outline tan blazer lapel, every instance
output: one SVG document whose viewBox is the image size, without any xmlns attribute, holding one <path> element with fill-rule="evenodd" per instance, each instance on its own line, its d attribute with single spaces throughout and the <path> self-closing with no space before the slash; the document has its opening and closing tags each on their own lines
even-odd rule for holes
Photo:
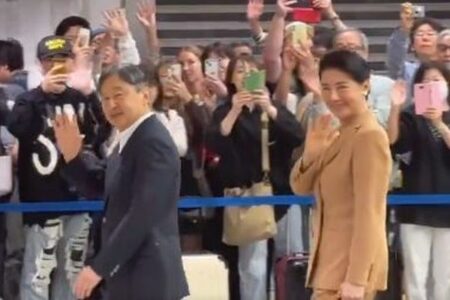
<svg viewBox="0 0 450 300">
<path fill-rule="evenodd" d="M 321 167 L 325 166 L 332 162 L 334 158 L 338 155 L 342 147 L 343 138 L 342 137 L 342 132 L 336 139 L 329 147 L 325 152 L 322 158 L 322 160 Z"/>
</svg>

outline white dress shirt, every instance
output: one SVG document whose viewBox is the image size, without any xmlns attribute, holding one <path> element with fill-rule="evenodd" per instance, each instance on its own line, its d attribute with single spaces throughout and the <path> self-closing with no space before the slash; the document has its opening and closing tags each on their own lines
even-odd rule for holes
<svg viewBox="0 0 450 300">
<path fill-rule="evenodd" d="M 119 144 L 119 153 L 121 153 L 126 144 L 132 135 L 135 131 L 143 122 L 154 114 L 154 112 L 149 112 L 141 117 L 130 126 L 126 129 L 123 131 L 118 133 L 118 136 L 117 136 Z"/>
<path fill-rule="evenodd" d="M 156 115 L 161 123 L 164 125 L 169 132 L 177 148 L 180 157 L 184 157 L 187 153 L 188 149 L 188 140 L 187 133 L 184 120 L 175 110 L 171 109 L 167 113 L 163 112 L 156 112 Z"/>
</svg>

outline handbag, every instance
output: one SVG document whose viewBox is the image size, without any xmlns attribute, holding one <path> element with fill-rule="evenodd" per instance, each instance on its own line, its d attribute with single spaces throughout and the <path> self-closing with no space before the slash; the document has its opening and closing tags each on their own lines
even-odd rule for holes
<svg viewBox="0 0 450 300">
<path fill-rule="evenodd" d="M 12 158 L 9 154 L 8 156 L 0 137 L 0 196 L 4 196 L 7 195 L 11 193 L 13 188 L 13 165 Z"/>
<path fill-rule="evenodd" d="M 257 205 L 259 206 L 239 207 L 226 207 L 224 210 L 224 219 L 223 242 L 229 245 L 240 246 L 267 239 L 273 237 L 277 232 L 274 209 L 272 205 Z M 261 125 L 262 169 L 264 175 L 262 182 L 254 183 L 249 189 L 234 188 L 225 190 L 225 195 L 239 197 L 254 196 L 269 196 L 273 195 L 272 187 L 269 177 L 270 168 L 269 151 L 269 120 L 267 114 L 263 113 L 261 116 Z"/>
</svg>

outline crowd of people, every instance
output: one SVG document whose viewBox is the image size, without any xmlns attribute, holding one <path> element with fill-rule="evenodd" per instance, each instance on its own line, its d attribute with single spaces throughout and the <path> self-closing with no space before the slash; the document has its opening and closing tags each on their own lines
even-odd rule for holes
<svg viewBox="0 0 450 300">
<path fill-rule="evenodd" d="M 89 21 L 79 16 L 70 16 L 61 21 L 52 35 L 43 38 L 37 46 L 36 55 L 42 71 L 39 86 L 34 86 L 24 65 L 22 44 L 14 39 L 0 40 L 0 156 L 11 160 L 0 160 L 0 199 L 4 202 L 70 202 L 89 199 L 92 193 L 81 188 L 65 173 L 68 165 L 57 141 L 55 119 L 63 113 L 76 119 L 83 137 L 82 152 L 96 160 L 109 158 L 120 145 L 120 132 L 106 120 L 115 116 L 113 111 L 105 118 L 105 101 L 122 101 L 128 96 L 124 91 L 111 89 L 108 93 L 100 93 L 103 74 L 131 65 L 156 78 L 149 85 L 155 86 L 157 92 L 148 104 L 173 140 L 181 166 L 181 183 L 179 196 L 252 196 L 261 194 L 261 183 L 270 185 L 266 195 L 286 195 L 316 192 L 307 176 L 293 174 L 309 164 L 293 165 L 312 146 L 304 143 L 315 127 L 325 126 L 333 141 L 337 129 L 345 137 L 345 115 L 366 105 L 371 114 L 361 114 L 369 126 L 381 125 L 390 149 L 389 160 L 394 166 L 389 180 L 391 193 L 416 194 L 450 194 L 450 188 L 450 31 L 435 19 L 414 16 L 414 5 L 406 3 L 399 7 L 400 23 L 387 42 L 387 76 L 375 74 L 368 69 L 370 39 L 361 30 L 347 26 L 329 0 L 312 0 L 312 6 L 331 22 L 333 28 L 289 21 L 295 0 L 278 0 L 269 28 L 265 31 L 259 21 L 265 9 L 263 0 L 248 0 L 247 13 L 253 43 L 235 43 L 228 45 L 212 40 L 208 46 L 190 45 L 182 46 L 175 58 L 165 57 L 158 38 L 157 9 L 153 3 L 139 3 L 137 18 L 145 32 L 149 56 L 141 58 L 123 8 L 104 12 L 104 28 L 91 28 Z M 7 297 L 10 280 L 18 280 L 21 300 L 77 299 L 72 287 L 83 268 L 102 248 L 99 236 L 102 216 L 95 213 L 40 213 L 23 214 L 24 240 L 20 278 L 4 278 L 7 255 L 7 231 L 5 215 L 0 213 L 0 298 Z M 267 238 L 241 243 L 228 242 L 223 230 L 232 211 L 227 209 L 180 209 L 178 215 L 181 248 L 185 253 L 206 250 L 222 254 L 229 268 L 230 299 L 265 300 L 273 286 L 273 265 L 277 258 L 316 246 L 309 238 L 315 234 L 310 228 L 310 207 L 275 206 L 276 233 Z M 396 237 L 401 241 L 397 250 L 401 253 L 404 284 L 401 288 L 410 300 L 449 300 L 450 294 L 450 205 L 412 205 L 392 208 L 392 214 L 377 210 L 377 217 L 384 222 L 400 224 Z M 335 256 L 329 265 L 323 263 L 315 265 L 317 273 L 333 273 L 340 280 L 342 275 L 346 281 L 331 284 L 318 275 L 310 284 L 315 288 L 339 290 L 344 283 L 366 286 L 370 280 L 374 292 L 385 288 L 381 266 L 368 275 L 357 269 L 336 271 L 342 264 L 335 251 L 347 251 L 346 258 L 358 262 L 354 257 L 368 252 L 382 260 L 383 252 L 371 252 L 384 238 L 362 231 L 361 241 L 373 239 L 373 243 L 350 250 L 323 243 L 319 248 L 322 256 Z M 355 161 L 342 156 L 320 183 L 336 187 L 316 197 L 339 197 L 339 205 L 347 195 L 363 203 L 380 200 L 379 190 L 373 189 L 374 195 L 340 190 L 341 185 L 355 186 L 349 174 L 365 176 L 364 171 L 349 164 Z M 419 88 L 435 82 L 444 102 L 427 106 L 419 113 L 418 99 L 425 96 Z M 361 159 L 379 161 L 372 157 L 371 139 L 368 135 L 356 149 L 363 154 Z M 352 298 L 352 286 L 344 286 L 342 299 L 368 299 L 367 289 L 361 298 Z M 127 78 L 130 84 L 140 81 L 132 71 Z M 100 290 L 90 295 L 91 299 L 103 299 Z M 349 225 L 324 221 L 323 226 L 344 226 Z M 326 293 L 317 293 L 315 299 L 328 299 Z M 256 48 L 261 48 L 261 58 L 254 54 Z M 387 168 L 370 175 L 387 173 Z M 331 162 L 337 152 L 327 157 Z M 326 235 L 338 234 L 331 229 Z"/>
</svg>

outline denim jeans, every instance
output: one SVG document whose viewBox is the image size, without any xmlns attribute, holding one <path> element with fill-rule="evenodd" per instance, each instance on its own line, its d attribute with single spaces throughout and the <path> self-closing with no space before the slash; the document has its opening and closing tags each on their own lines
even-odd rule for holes
<svg viewBox="0 0 450 300">
<path fill-rule="evenodd" d="M 240 288 L 241 300 L 267 300 L 267 265 L 268 245 L 267 240 L 262 240 L 254 243 L 239 247 L 239 262 Z M 304 251 L 302 237 L 302 214 L 299 206 L 295 205 L 290 207 L 286 215 L 277 223 L 278 233 L 274 238 L 275 250 L 275 259 L 292 253 Z"/>
<path fill-rule="evenodd" d="M 21 300 L 74 300 L 76 299 L 72 292 L 72 286 L 77 275 L 84 265 L 87 249 L 89 232 L 91 220 L 87 214 L 76 214 L 78 215 L 63 216 L 56 219 L 48 220 L 43 227 L 36 225 L 26 228 L 26 241 L 23 268 L 20 288 Z"/>
</svg>

